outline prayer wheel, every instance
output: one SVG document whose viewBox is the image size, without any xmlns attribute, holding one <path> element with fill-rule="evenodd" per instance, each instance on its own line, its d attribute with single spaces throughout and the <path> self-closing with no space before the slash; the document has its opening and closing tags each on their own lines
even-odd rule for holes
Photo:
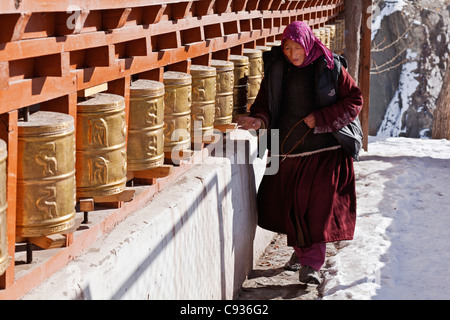
<svg viewBox="0 0 450 320">
<path fill-rule="evenodd" d="M 104 196 L 116 194 L 122 192 L 125 188 L 127 177 L 126 126 L 125 104 L 123 96 L 105 93 L 99 93 L 92 96 L 85 101 L 78 103 L 77 116 L 76 169 L 77 197 L 81 198 L 86 197 Z"/>
<path fill-rule="evenodd" d="M 320 33 L 319 29 L 315 29 L 314 28 L 313 33 L 320 41 L 321 39 L 321 31 Z"/>
<path fill-rule="evenodd" d="M 192 94 L 191 117 L 191 133 L 193 134 L 197 124 L 201 130 L 202 136 L 211 136 L 214 130 L 215 110 L 216 84 L 216 70 L 214 67 L 199 65 L 191 65 L 190 73 L 192 77 Z"/>
<path fill-rule="evenodd" d="M 233 97 L 234 75 L 234 63 L 230 61 L 220 60 L 214 60 L 214 59 L 210 61 L 212 67 L 216 68 L 216 85 L 215 108 L 215 117 L 214 124 L 217 125 L 229 124 L 232 122 L 233 104 Z"/>
<path fill-rule="evenodd" d="M 325 27 L 321 27 L 319 30 L 321 31 L 321 35 L 323 33 L 322 37 L 323 37 L 322 43 L 328 48 L 330 49 L 330 29 Z"/>
<path fill-rule="evenodd" d="M 130 102 L 127 149 L 127 171 L 133 171 L 144 170 L 162 165 L 164 162 L 164 84 L 161 82 L 141 79 L 133 82 L 130 87 Z"/>
<path fill-rule="evenodd" d="M 247 105 L 250 106 L 252 105 L 259 91 L 262 78 L 263 65 L 262 64 L 262 51 L 257 49 L 251 49 L 245 48 L 242 53 L 249 58 L 249 67 L 248 86 Z"/>
<path fill-rule="evenodd" d="M 345 48 L 345 38 L 344 34 L 345 30 L 345 21 L 343 20 L 336 20 L 335 22 L 330 24 L 331 25 L 335 26 L 335 48 L 334 50 L 339 53 L 343 53 L 342 52 Z"/>
<path fill-rule="evenodd" d="M 272 50 L 271 49 L 271 47 L 267 46 L 256 46 L 255 48 L 262 51 L 262 54 L 264 54 L 264 52 Z M 262 72 L 262 77 L 264 77 L 264 60 L 262 57 L 262 69 L 261 74 Z"/>
<path fill-rule="evenodd" d="M 342 52 L 345 48 L 345 20 L 337 20 L 335 21 L 339 23 L 340 32 L 341 34 L 341 50 Z"/>
<path fill-rule="evenodd" d="M 74 119 L 71 115 L 53 112 L 39 111 L 29 115 L 28 121 L 18 121 L 18 153 L 16 213 L 16 237 L 35 237 L 58 233 L 68 230 L 75 224 L 75 136 Z"/>
<path fill-rule="evenodd" d="M 318 37 L 321 43 L 325 45 L 326 41 L 326 37 L 324 28 L 322 27 L 321 27 L 317 30 L 319 30 L 319 37 Z"/>
<path fill-rule="evenodd" d="M 10 259 L 8 255 L 7 238 L 7 226 L 6 213 L 7 207 L 6 184 L 6 172 L 7 146 L 5 142 L 0 139 L 0 275 L 2 275 L 9 265 Z"/>
<path fill-rule="evenodd" d="M 192 92 L 191 85 L 192 81 L 190 75 L 186 73 L 173 71 L 168 71 L 164 73 L 164 78 L 163 82 L 165 87 L 165 92 L 164 101 L 165 105 L 164 118 L 164 152 L 171 152 L 174 150 L 180 150 L 189 149 L 191 144 L 191 100 Z"/>
<path fill-rule="evenodd" d="M 325 28 L 329 29 L 330 37 L 330 41 L 329 39 L 330 45 L 329 49 L 334 52 L 336 51 L 336 43 L 335 45 L 336 39 L 336 26 L 331 24 L 332 25 L 325 25 Z"/>
<path fill-rule="evenodd" d="M 233 99 L 233 115 L 245 113 L 247 110 L 247 97 L 248 87 L 249 65 L 249 60 L 247 56 L 237 55 L 230 55 L 230 59 L 234 64 L 234 76 Z"/>
</svg>

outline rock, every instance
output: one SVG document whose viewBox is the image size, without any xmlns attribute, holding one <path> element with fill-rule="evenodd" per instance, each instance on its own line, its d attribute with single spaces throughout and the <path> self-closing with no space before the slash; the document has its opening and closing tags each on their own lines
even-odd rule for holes
<svg viewBox="0 0 450 320">
<path fill-rule="evenodd" d="M 445 73 L 448 68 L 447 59 L 450 53 L 450 33 L 449 29 L 450 3 L 446 1 L 420 1 L 416 0 L 408 1 L 401 0 L 393 1 L 383 0 L 378 3 L 379 8 L 374 15 L 372 47 L 372 54 L 373 64 L 372 68 L 369 135 L 385 136 L 431 137 L 433 122 L 433 113 L 436 108 L 436 102 L 441 90 Z"/>
</svg>

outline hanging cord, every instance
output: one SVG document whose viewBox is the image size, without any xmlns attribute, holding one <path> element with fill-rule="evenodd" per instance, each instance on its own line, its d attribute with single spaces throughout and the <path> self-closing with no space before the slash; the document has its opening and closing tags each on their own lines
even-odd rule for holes
<svg viewBox="0 0 450 320">
<path fill-rule="evenodd" d="M 297 122 L 291 129 L 285 137 L 281 145 L 281 152 L 284 157 L 282 161 L 297 147 L 300 143 L 302 143 L 311 130 L 311 128 L 309 128 L 305 135 L 286 153 L 284 153 L 284 149 L 283 147 L 285 142 L 294 129 L 298 126 L 297 125 L 304 121 L 306 117 Z"/>
</svg>

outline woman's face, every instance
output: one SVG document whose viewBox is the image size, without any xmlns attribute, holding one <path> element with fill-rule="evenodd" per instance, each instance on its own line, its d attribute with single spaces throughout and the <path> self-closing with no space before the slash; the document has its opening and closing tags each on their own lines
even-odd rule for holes
<svg viewBox="0 0 450 320">
<path fill-rule="evenodd" d="M 284 42 L 283 48 L 283 52 L 293 65 L 298 66 L 302 65 L 305 59 L 305 51 L 302 45 L 299 44 L 290 39 L 286 39 Z"/>
</svg>

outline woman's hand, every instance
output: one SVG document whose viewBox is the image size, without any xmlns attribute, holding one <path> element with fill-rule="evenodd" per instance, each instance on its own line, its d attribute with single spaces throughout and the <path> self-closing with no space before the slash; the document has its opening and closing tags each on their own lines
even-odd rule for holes
<svg viewBox="0 0 450 320">
<path fill-rule="evenodd" d="M 310 128 L 311 128 L 311 129 L 315 127 L 315 118 L 313 114 L 309 114 L 304 120 L 305 124 Z"/>
<path fill-rule="evenodd" d="M 261 128 L 262 126 L 262 120 L 261 120 L 257 118 L 246 116 L 242 116 L 244 117 L 239 117 L 237 120 L 238 128 L 244 129 L 247 130 L 252 129 L 257 130 Z"/>
</svg>

